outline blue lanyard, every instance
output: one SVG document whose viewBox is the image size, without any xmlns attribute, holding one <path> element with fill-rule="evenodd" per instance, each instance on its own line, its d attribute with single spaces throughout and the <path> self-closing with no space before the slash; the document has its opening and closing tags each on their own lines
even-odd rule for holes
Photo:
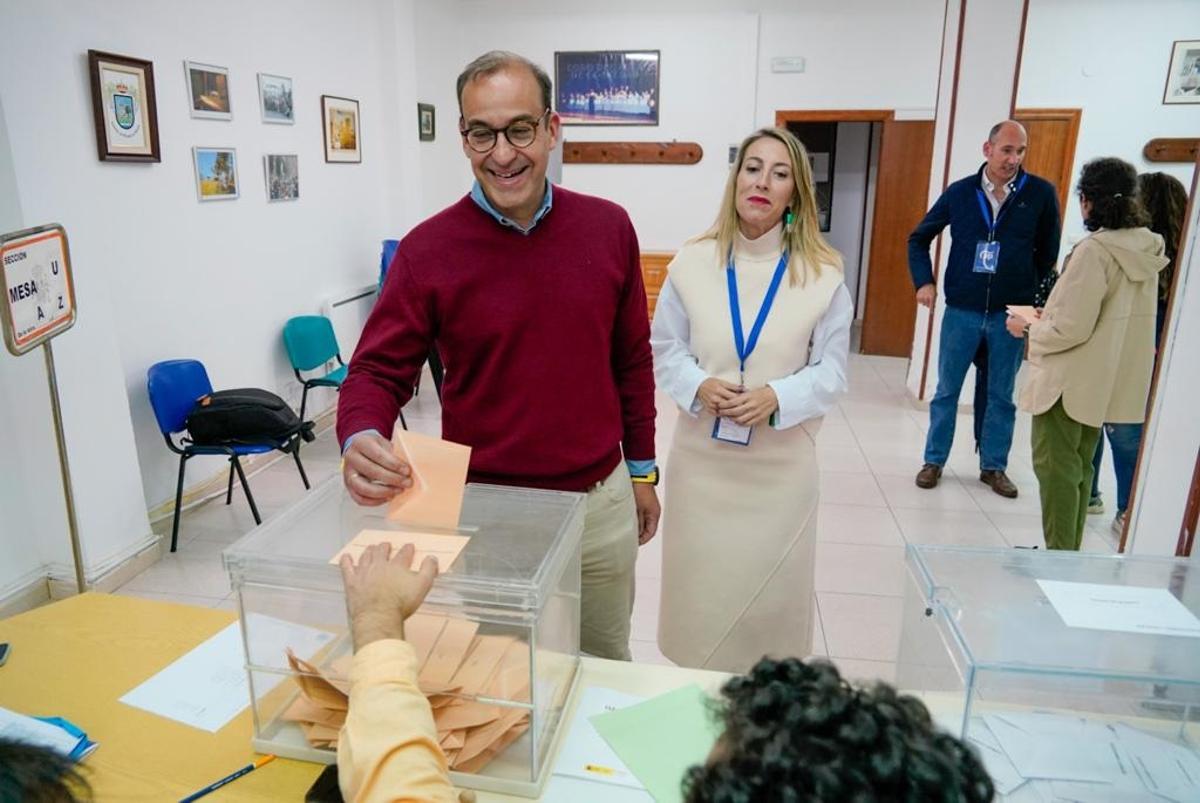
<svg viewBox="0 0 1200 803">
<path fill-rule="evenodd" d="M 994 238 L 995 232 L 1003 215 L 1008 208 L 1011 200 L 1021 189 L 1024 185 L 1028 174 L 1022 173 L 1013 190 L 1006 198 L 994 220 L 992 219 L 991 208 L 982 188 L 976 188 L 978 198 L 985 225 L 989 228 L 988 239 L 990 243 Z"/>
<path fill-rule="evenodd" d="M 727 282 L 734 340 L 739 361 L 740 383 L 744 386 L 745 363 L 755 348 L 763 326 L 771 308 L 788 263 L 788 255 L 786 251 L 781 255 L 773 276 L 750 332 L 748 340 L 744 337 L 733 257 L 731 250 L 727 264 Z"/>
</svg>

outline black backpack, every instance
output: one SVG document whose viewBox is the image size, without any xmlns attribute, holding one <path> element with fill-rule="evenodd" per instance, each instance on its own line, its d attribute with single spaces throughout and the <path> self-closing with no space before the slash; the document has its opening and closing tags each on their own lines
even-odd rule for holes
<svg viewBox="0 0 1200 803">
<path fill-rule="evenodd" d="M 297 435 L 310 443 L 314 439 L 312 422 L 303 422 L 283 399 L 269 391 L 253 388 L 216 391 L 200 398 L 185 422 L 193 444 L 200 444 L 284 442 L 293 440 Z"/>
</svg>

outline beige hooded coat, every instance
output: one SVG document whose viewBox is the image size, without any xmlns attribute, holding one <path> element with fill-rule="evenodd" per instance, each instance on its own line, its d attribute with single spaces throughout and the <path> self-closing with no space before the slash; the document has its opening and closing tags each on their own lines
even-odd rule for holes
<svg viewBox="0 0 1200 803">
<path fill-rule="evenodd" d="M 1144 421 L 1154 359 L 1157 275 L 1167 263 L 1162 237 L 1144 227 L 1098 231 L 1079 242 L 1069 254 L 1040 319 L 1031 325 L 1028 335 L 1028 374 L 1020 396 L 1020 408 L 1036 415 L 1047 412 L 1061 396 L 1068 417 L 1093 428 L 1106 423 L 1136 423 Z"/>
</svg>

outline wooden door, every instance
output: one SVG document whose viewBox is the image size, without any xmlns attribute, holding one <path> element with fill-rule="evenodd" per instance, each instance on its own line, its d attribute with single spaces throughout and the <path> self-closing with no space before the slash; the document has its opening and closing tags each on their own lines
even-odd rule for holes
<svg viewBox="0 0 1200 803">
<path fill-rule="evenodd" d="M 860 351 L 866 354 L 906 357 L 911 355 L 916 311 L 915 294 L 907 262 L 907 238 L 925 214 L 932 159 L 934 121 L 897 121 L 889 118 L 883 124 L 881 138 L 864 313 Z"/>
<path fill-rule="evenodd" d="M 1024 126 L 1028 135 L 1028 149 L 1023 165 L 1026 171 L 1050 181 L 1057 190 L 1060 213 L 1065 209 L 1072 185 L 1072 175 L 1077 137 L 1081 119 L 1082 109 L 1017 109 L 1013 118 Z"/>
</svg>

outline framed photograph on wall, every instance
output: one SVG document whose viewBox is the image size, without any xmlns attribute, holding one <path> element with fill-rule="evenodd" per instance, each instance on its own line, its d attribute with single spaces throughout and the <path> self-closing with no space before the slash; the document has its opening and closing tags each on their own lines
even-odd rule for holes
<svg viewBox="0 0 1200 803">
<path fill-rule="evenodd" d="M 88 69 L 92 95 L 94 123 L 100 161 L 161 162 L 156 106 L 153 66 L 150 61 L 93 50 L 88 50 Z"/>
<path fill-rule="evenodd" d="M 325 161 L 339 163 L 361 163 L 361 125 L 358 100 L 322 95 L 322 116 L 325 150 Z"/>
<path fill-rule="evenodd" d="M 659 80 L 660 50 L 642 50 L 638 51 L 575 51 L 555 53 L 556 109 L 563 123 L 570 125 L 645 125 L 654 126 L 659 124 Z"/>
<path fill-rule="evenodd" d="M 230 120 L 232 116 L 228 82 L 228 68 L 186 61 L 184 66 L 187 83 L 191 118 Z"/>
<path fill-rule="evenodd" d="M 295 123 L 292 86 L 292 79 L 287 77 L 258 73 L 258 82 L 261 114 L 263 123 L 291 124 Z"/>
<path fill-rule="evenodd" d="M 264 167 L 268 202 L 296 200 L 299 198 L 298 177 L 298 156 L 294 154 L 266 154 L 264 158 Z"/>
<path fill-rule="evenodd" d="M 1163 104 L 1200 104 L 1200 40 L 1176 40 L 1173 45 L 1163 99 Z"/>
<path fill-rule="evenodd" d="M 435 138 L 435 108 L 432 104 L 418 103 L 418 132 L 420 141 L 433 141 Z"/>
<path fill-rule="evenodd" d="M 193 147 L 198 200 L 205 201 L 235 199 L 239 197 L 239 188 L 237 174 L 236 151 L 232 148 L 217 148 Z"/>
</svg>

